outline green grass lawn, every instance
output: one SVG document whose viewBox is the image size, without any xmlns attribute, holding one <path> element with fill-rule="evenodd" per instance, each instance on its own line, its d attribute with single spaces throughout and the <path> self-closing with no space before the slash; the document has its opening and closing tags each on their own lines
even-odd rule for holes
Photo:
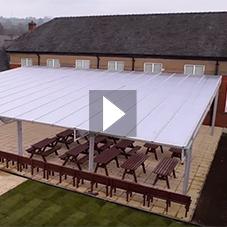
<svg viewBox="0 0 227 227">
<path fill-rule="evenodd" d="M 154 215 L 117 205 L 97 199 L 67 191 L 62 189 L 54 188 L 54 187 L 28 180 L 16 188 L 1 196 L 0 199 L 0 226 L 181 226 L 186 225 L 179 222 L 176 222 L 170 219 Z"/>
</svg>

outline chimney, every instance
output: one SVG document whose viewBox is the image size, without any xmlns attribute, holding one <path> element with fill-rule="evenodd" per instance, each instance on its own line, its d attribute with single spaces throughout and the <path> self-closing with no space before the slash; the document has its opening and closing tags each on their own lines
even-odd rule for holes
<svg viewBox="0 0 227 227">
<path fill-rule="evenodd" d="M 28 23 L 28 29 L 31 30 L 35 29 L 36 27 L 36 23 L 32 21 Z"/>
</svg>

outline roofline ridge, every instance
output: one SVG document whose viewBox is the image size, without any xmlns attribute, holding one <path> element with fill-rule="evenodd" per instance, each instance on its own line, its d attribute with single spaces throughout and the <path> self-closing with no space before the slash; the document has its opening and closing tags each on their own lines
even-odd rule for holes
<svg viewBox="0 0 227 227">
<path fill-rule="evenodd" d="M 84 18 L 101 17 L 111 17 L 128 16 L 145 16 L 162 15 L 176 15 L 193 14 L 227 14 L 227 11 L 203 11 L 205 12 L 200 11 L 197 11 L 193 12 L 168 12 L 150 13 L 138 13 L 126 14 L 128 13 L 122 14 L 112 14 L 94 15 L 86 15 L 70 16 L 56 17 L 52 19 L 67 19 L 80 18 Z"/>
</svg>

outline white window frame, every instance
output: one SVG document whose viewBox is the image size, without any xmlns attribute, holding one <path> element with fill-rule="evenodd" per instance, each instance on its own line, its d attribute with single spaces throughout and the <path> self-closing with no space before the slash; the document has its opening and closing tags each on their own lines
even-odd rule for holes
<svg viewBox="0 0 227 227">
<path fill-rule="evenodd" d="M 185 64 L 184 67 L 184 74 L 186 74 L 186 67 L 189 66 L 193 66 L 193 71 L 192 75 L 197 75 L 195 73 L 196 67 L 201 66 L 199 67 L 203 67 L 203 74 L 201 75 L 204 75 L 205 70 L 205 66 L 203 65 L 197 65 L 189 64 Z"/>
<path fill-rule="evenodd" d="M 33 64 L 33 59 L 31 58 L 21 58 L 21 66 L 24 67 L 32 66 Z M 24 59 L 26 63 L 25 64 L 24 66 L 22 63 L 22 62 Z M 29 65 L 29 60 L 31 60 L 31 65 Z"/>
<path fill-rule="evenodd" d="M 150 72 L 154 73 L 154 65 L 156 64 L 160 64 L 161 66 L 161 71 L 160 72 L 164 71 L 163 70 L 163 64 L 161 63 L 147 62 L 145 62 L 144 65 L 144 72 Z M 145 65 L 147 64 L 151 64 L 152 66 L 152 70 L 150 71 L 145 71 Z"/>
<path fill-rule="evenodd" d="M 114 70 L 119 71 L 124 71 L 124 61 L 108 61 L 108 70 L 111 70 L 109 68 L 109 64 L 112 63 L 114 63 Z M 123 70 L 119 70 L 117 69 L 118 63 L 123 63 Z"/>
<path fill-rule="evenodd" d="M 85 69 L 84 65 L 85 67 L 85 62 L 89 62 L 89 68 L 87 69 L 90 69 L 90 60 L 79 60 L 79 59 L 75 61 L 75 68 L 78 68 L 77 66 L 77 62 L 80 61 L 82 62 L 82 68 L 79 68 L 80 69 Z"/>
<path fill-rule="evenodd" d="M 60 67 L 60 60 L 58 59 L 47 59 L 47 66 L 50 67 Z M 54 62 L 56 61 L 59 61 L 59 66 L 55 66 Z M 48 61 L 49 61 L 52 60 L 52 65 L 50 65 L 52 66 L 48 65 Z"/>
</svg>

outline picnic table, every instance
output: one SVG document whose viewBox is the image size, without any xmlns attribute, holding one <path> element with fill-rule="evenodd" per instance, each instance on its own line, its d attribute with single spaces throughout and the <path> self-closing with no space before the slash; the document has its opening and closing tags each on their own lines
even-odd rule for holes
<svg viewBox="0 0 227 227">
<path fill-rule="evenodd" d="M 74 141 L 74 133 L 72 129 L 66 129 L 66 130 L 61 132 L 57 134 L 56 135 L 58 139 L 58 142 L 63 143 L 66 145 L 67 149 L 69 149 L 69 144 L 73 143 Z M 77 143 L 79 144 L 79 142 L 77 139 Z"/>
<path fill-rule="evenodd" d="M 119 142 L 120 143 L 115 144 L 115 147 L 121 150 L 121 154 L 125 155 L 126 158 L 128 158 L 127 151 L 126 153 L 126 148 L 132 148 L 134 147 L 133 143 L 136 141 L 124 139 Z"/>
<path fill-rule="evenodd" d="M 153 171 L 153 173 L 157 174 L 157 175 L 154 181 L 153 185 L 155 185 L 156 184 L 158 180 L 165 180 L 167 184 L 167 186 L 170 190 L 170 187 L 168 177 L 172 172 L 175 179 L 176 178 L 175 171 L 174 169 L 178 163 L 178 160 L 166 157 L 167 158 L 162 159 L 158 164 Z"/>
<path fill-rule="evenodd" d="M 97 172 L 98 168 L 104 168 L 105 170 L 106 175 L 108 176 L 107 164 L 108 164 L 113 160 L 115 159 L 118 169 L 119 167 L 118 159 L 117 157 L 121 152 L 120 150 L 114 147 L 112 148 L 110 148 L 104 151 L 100 154 L 96 156 L 94 160 L 97 164 L 96 163 L 95 173 Z"/>
<path fill-rule="evenodd" d="M 122 179 L 124 179 L 126 174 L 130 174 L 134 176 L 134 181 L 137 182 L 137 178 L 136 175 L 135 170 L 137 170 L 140 165 L 142 165 L 143 171 L 145 174 L 146 172 L 144 163 L 145 161 L 148 157 L 148 155 L 142 154 L 134 154 L 121 165 L 121 167 L 125 169 L 123 174 Z"/>
<path fill-rule="evenodd" d="M 57 155 L 58 155 L 57 150 L 61 148 L 61 146 L 57 146 L 57 138 L 55 137 L 51 138 L 46 138 L 30 146 L 32 147 L 26 150 L 28 151 L 26 152 L 31 153 L 30 159 L 31 157 L 32 159 L 33 155 L 41 155 L 45 163 L 46 161 L 46 157 L 51 154 L 54 153 Z M 47 148 L 51 148 L 50 149 L 46 150 Z"/>
<path fill-rule="evenodd" d="M 99 135 L 95 137 L 95 139 L 94 143 L 96 144 L 101 143 L 105 143 L 107 138 L 107 136 Z"/>
<path fill-rule="evenodd" d="M 81 165 L 84 162 L 90 157 L 88 155 L 89 143 L 87 142 L 83 144 L 80 144 L 77 146 L 69 150 L 64 154 L 60 156 L 60 159 L 64 160 L 63 166 L 69 161 L 75 162 L 80 170 L 82 170 Z M 83 157 L 84 158 L 78 159 L 79 154 L 83 154 L 82 153 L 86 155 Z"/>
<path fill-rule="evenodd" d="M 149 153 L 147 152 L 153 153 L 155 155 L 155 159 L 158 160 L 156 149 L 159 147 L 159 145 L 152 144 L 148 143 L 145 143 L 144 146 L 145 147 L 147 148 L 146 153 L 147 154 Z M 163 152 L 163 148 L 161 145 L 160 147 L 162 154 Z"/>
<path fill-rule="evenodd" d="M 171 152 L 172 152 L 171 158 L 176 157 L 181 159 L 181 157 L 182 149 L 174 148 L 171 147 L 169 150 Z"/>
</svg>

